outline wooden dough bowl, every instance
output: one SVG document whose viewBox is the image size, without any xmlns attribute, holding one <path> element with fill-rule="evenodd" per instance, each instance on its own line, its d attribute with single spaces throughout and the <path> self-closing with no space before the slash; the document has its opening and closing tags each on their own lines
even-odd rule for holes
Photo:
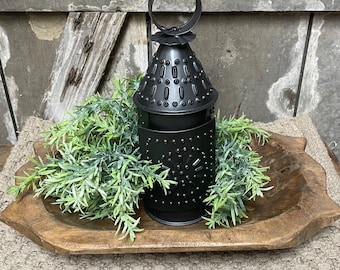
<svg viewBox="0 0 340 270">
<path fill-rule="evenodd" d="M 282 249 L 296 247 L 333 222 L 340 217 L 340 207 L 328 197 L 326 190 L 326 175 L 324 169 L 304 151 L 306 144 L 306 139 L 283 136 L 273 133 L 269 142 L 262 146 L 253 143 L 253 149 L 263 156 L 261 165 L 271 167 L 267 173 L 271 178 L 272 190 L 265 193 L 264 198 L 259 198 L 254 202 L 249 203 L 248 219 L 241 225 L 227 229 L 222 227 L 211 231 L 205 226 L 204 221 L 189 226 L 173 227 L 160 224 L 148 217 L 142 208 L 138 213 L 142 218 L 140 226 L 145 230 L 137 235 L 136 241 L 132 244 L 129 239 L 119 240 L 111 221 L 107 220 L 95 221 L 81 220 L 75 215 L 61 213 L 58 206 L 52 205 L 50 200 L 44 200 L 33 196 L 32 192 L 25 192 L 20 198 L 9 205 L 0 215 L 0 220 L 12 227 L 46 249 L 61 254 L 96 254 L 176 252 L 250 250 L 259 250 Z M 41 143 L 36 143 L 34 147 L 37 156 L 45 156 L 46 152 Z M 16 175 L 21 175 L 34 165 L 29 162 L 17 171 Z"/>
</svg>

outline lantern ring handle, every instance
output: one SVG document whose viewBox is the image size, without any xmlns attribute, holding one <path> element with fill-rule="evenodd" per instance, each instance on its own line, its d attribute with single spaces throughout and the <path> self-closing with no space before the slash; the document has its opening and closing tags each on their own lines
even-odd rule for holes
<svg viewBox="0 0 340 270">
<path fill-rule="evenodd" d="M 190 20 L 184 24 L 180 26 L 176 26 L 169 28 L 167 28 L 158 23 L 155 19 L 153 15 L 153 10 L 152 12 L 154 0 L 149 0 L 148 5 L 148 11 L 151 18 L 153 22 L 162 33 L 172 36 L 177 36 L 185 34 L 189 32 L 198 22 L 201 16 L 202 10 L 202 5 L 201 0 L 196 0 L 196 8 Z"/>
</svg>

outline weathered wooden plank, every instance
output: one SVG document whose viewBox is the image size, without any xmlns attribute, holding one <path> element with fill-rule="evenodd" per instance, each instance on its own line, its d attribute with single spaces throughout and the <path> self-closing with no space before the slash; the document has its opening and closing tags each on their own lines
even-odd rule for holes
<svg viewBox="0 0 340 270">
<path fill-rule="evenodd" d="M 115 44 L 121 28 L 124 22 L 126 14 L 121 12 L 115 13 L 108 13 L 91 12 L 87 13 L 70 13 L 65 28 L 61 44 L 54 65 L 51 77 L 51 83 L 46 100 L 43 107 L 43 114 L 45 118 L 58 121 L 66 118 L 65 111 L 71 110 L 74 106 L 96 91 L 106 67 L 111 52 Z"/>
<path fill-rule="evenodd" d="M 12 13 L 0 13 L 1 43 L 0 53 L 4 67 L 8 91 L 10 98 L 12 107 L 16 118 L 19 131 L 23 126 L 29 116 L 37 114 L 39 110 L 44 94 L 44 90 L 47 88 L 50 74 L 55 57 L 57 45 L 59 44 L 59 38 L 63 30 L 65 24 L 66 18 L 65 14 L 53 13 L 46 14 L 42 13 L 36 14 Z M 1 113 L 0 122 L 9 123 L 9 117 L 6 121 Z M 16 136 L 11 135 L 9 141 L 12 142 Z M 7 138 L 4 142 L 2 138 L 1 143 L 8 143 Z M 0 132 L 5 131 L 3 128 Z"/>
<path fill-rule="evenodd" d="M 117 74 L 122 77 L 130 77 L 145 72 L 148 65 L 147 30 L 145 15 L 143 14 L 129 14 L 121 31 L 120 37 L 111 56 L 107 67 L 107 71 L 104 76 L 100 91 L 104 96 L 110 96 L 113 90 L 112 83 L 113 80 Z"/>
<path fill-rule="evenodd" d="M 0 144 L 14 144 L 16 141 L 16 136 L 15 131 L 8 106 L 5 94 L 5 92 L 2 80 L 0 76 Z M 0 43 L 1 45 L 1 40 Z"/>
<path fill-rule="evenodd" d="M 24 0 L 20 1 L 4 0 L 0 0 L 0 12 L 11 12 L 15 11 L 26 12 L 66 12 L 77 11 L 114 12 L 118 11 L 129 12 L 147 12 L 147 0 L 111 0 L 110 2 L 106 0 L 71 0 L 65 1 L 43 0 Z M 271 12 L 276 11 L 340 11 L 340 2 L 332 0 L 257 0 L 253 1 L 245 0 L 203 0 L 203 10 L 207 12 L 228 12 L 239 11 L 243 12 L 256 11 L 267 11 Z M 166 0 L 162 1 L 158 0 L 154 5 L 155 11 L 180 11 L 184 12 L 191 11 L 193 6 L 193 0 L 188 1 L 176 0 Z"/>
<path fill-rule="evenodd" d="M 248 14 L 238 14 L 234 13 L 227 16 L 214 14 L 204 14 L 194 31 L 197 35 L 196 40 L 192 43 L 192 47 L 201 61 L 214 86 L 219 92 L 217 107 L 223 115 L 239 114 L 243 112 L 249 117 L 257 121 L 270 121 L 283 117 L 293 116 L 295 99 L 297 91 L 303 53 L 306 37 L 309 15 L 305 13 L 301 14 L 256 13 Z"/>
<path fill-rule="evenodd" d="M 332 147 L 335 154 L 340 157 L 340 103 L 340 71 L 339 67 L 340 59 L 340 39 L 339 35 L 340 29 L 340 14 L 335 13 L 333 14 L 319 14 L 314 17 L 313 25 L 307 57 L 303 82 L 301 92 L 300 101 L 298 109 L 298 114 L 304 114 L 309 113 L 320 134 L 324 141 Z"/>
<path fill-rule="evenodd" d="M 0 144 L 7 144 L 12 143 L 13 145 L 16 141 L 16 137 L 15 130 L 11 117 L 11 115 L 8 104 L 8 93 L 6 93 L 5 88 L 6 82 L 3 80 L 7 79 L 3 77 L 5 77 L 4 70 L 6 66 L 10 56 L 9 47 L 9 43 L 6 32 L 0 25 L 0 85 L 0 131 Z"/>
</svg>

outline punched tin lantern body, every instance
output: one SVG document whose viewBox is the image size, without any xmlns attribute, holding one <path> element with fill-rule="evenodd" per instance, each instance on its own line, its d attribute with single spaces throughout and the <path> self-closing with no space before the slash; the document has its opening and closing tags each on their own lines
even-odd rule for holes
<svg viewBox="0 0 340 270">
<path fill-rule="evenodd" d="M 190 47 L 188 42 L 194 39 L 195 35 L 188 31 L 192 26 L 188 25 L 184 33 L 179 33 L 179 28 L 173 28 L 177 33 L 172 35 L 162 30 L 153 36 L 153 40 L 158 41 L 160 45 L 149 66 L 145 76 L 142 80 L 139 88 L 134 95 L 134 102 L 138 108 L 139 118 L 139 143 L 142 157 L 155 163 L 162 163 L 165 168 L 170 169 L 168 178 L 176 181 L 178 185 L 172 185 L 166 195 L 161 187 L 156 185 L 152 190 L 147 190 L 143 198 L 145 208 L 148 214 L 157 221 L 170 225 L 185 225 L 199 221 L 205 213 L 205 205 L 203 201 L 207 194 L 208 187 L 213 183 L 215 176 L 215 130 L 214 107 L 218 95 L 205 73 L 199 60 Z M 197 14 L 201 12 L 200 1 L 196 1 L 196 10 L 193 17 L 197 19 Z M 153 1 L 149 1 L 149 12 L 152 17 L 152 5 Z"/>
</svg>

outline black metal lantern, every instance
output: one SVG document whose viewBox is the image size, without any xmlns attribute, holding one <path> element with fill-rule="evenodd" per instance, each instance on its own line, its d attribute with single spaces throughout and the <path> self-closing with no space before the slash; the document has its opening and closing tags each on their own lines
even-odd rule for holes
<svg viewBox="0 0 340 270">
<path fill-rule="evenodd" d="M 190 30 L 195 26 L 199 19 L 202 11 L 201 0 L 196 0 L 196 9 L 190 20 L 185 24 L 178 27 L 166 28 L 157 23 L 152 14 L 153 0 L 149 0 L 149 14 L 153 21 L 160 31 L 151 37 L 153 41 L 157 41 L 160 45 L 149 66 L 147 72 L 134 96 L 134 101 L 139 111 L 139 140 L 142 157 L 156 163 L 162 163 L 169 171 L 169 179 L 175 180 L 178 184 L 172 186 L 166 196 L 160 187 L 155 186 L 152 190 L 148 190 L 143 198 L 146 211 L 154 219 L 162 223 L 175 226 L 191 224 L 201 220 L 205 212 L 205 205 L 203 201 L 207 194 L 208 187 L 213 183 L 215 175 L 215 129 L 214 106 L 218 96 L 217 92 L 212 86 L 199 60 L 188 44 L 196 37 Z"/>
</svg>

